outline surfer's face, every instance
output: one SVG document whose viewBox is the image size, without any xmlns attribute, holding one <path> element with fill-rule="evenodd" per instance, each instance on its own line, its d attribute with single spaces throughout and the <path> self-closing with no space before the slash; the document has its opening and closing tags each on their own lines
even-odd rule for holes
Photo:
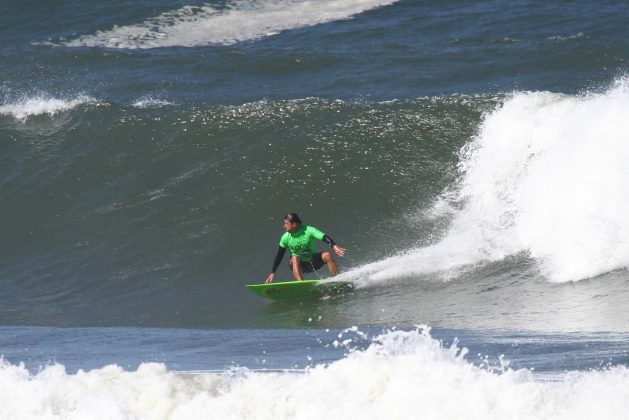
<svg viewBox="0 0 629 420">
<path fill-rule="evenodd" d="M 288 221 L 290 220 L 285 219 L 284 222 L 284 229 L 286 232 L 290 232 L 293 233 L 298 231 L 299 229 L 299 224 L 294 222 Z"/>
</svg>

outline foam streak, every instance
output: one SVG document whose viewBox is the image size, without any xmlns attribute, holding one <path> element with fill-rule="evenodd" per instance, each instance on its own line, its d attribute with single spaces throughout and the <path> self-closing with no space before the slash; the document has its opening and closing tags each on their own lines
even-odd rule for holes
<svg viewBox="0 0 629 420">
<path fill-rule="evenodd" d="M 95 103 L 94 99 L 84 95 L 80 95 L 73 99 L 63 99 L 55 98 L 43 95 L 32 97 L 26 97 L 11 103 L 7 103 L 0 105 L 0 115 L 9 115 L 19 120 L 23 121 L 32 116 L 44 115 L 45 114 L 51 116 L 60 112 L 64 112 L 83 104 L 90 103 Z"/>
<path fill-rule="evenodd" d="M 207 5 L 199 7 L 187 6 L 177 10 L 163 14 L 134 25 L 116 27 L 107 31 L 99 31 L 92 35 L 86 35 L 64 44 L 73 47 L 81 46 L 131 49 L 169 47 L 190 47 L 216 44 L 227 45 L 239 42 L 253 40 L 276 34 L 282 31 L 311 26 L 332 21 L 346 19 L 377 7 L 394 3 L 398 0 L 360 0 L 344 1 L 334 0 L 312 1 L 278 0 L 260 0 L 256 1 L 233 1 L 225 10 L 219 10 Z"/>
</svg>

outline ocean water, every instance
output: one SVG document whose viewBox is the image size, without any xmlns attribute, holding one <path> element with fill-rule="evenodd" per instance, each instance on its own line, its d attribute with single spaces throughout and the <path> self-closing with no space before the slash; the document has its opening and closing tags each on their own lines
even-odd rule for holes
<svg viewBox="0 0 629 420">
<path fill-rule="evenodd" d="M 0 5 L 0 333 L 0 419 L 347 418 L 507 419 L 625 419 L 629 417 L 629 124 L 629 6 L 619 2 L 321 0 L 121 1 L 112 2 L 7 0 Z M 353 293 L 293 303 L 266 302 L 243 287 L 266 279 L 282 232 L 282 216 L 291 210 L 332 237 L 348 251 L 339 261 L 343 277 L 355 281 Z M 291 279 L 286 260 L 276 278 Z"/>
</svg>

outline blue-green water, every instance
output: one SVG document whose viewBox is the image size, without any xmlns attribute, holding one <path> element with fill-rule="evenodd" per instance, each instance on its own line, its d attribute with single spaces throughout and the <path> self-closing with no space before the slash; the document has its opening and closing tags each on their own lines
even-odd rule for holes
<svg viewBox="0 0 629 420">
<path fill-rule="evenodd" d="M 17 396 L 0 413 L 1 418 L 86 418 L 100 406 L 104 418 L 246 418 L 340 416 L 350 407 L 365 418 L 379 418 L 392 411 L 407 419 L 422 406 L 426 418 L 624 418 L 629 411 L 621 384 L 626 384 L 626 334 L 629 329 L 629 192 L 625 185 L 629 164 L 628 6 L 623 3 L 547 2 L 298 1 L 278 0 L 200 2 L 122 1 L 105 3 L 78 1 L 5 1 L 0 7 L 0 250 L 0 352 L 5 358 L 0 375 Z M 349 250 L 339 261 L 343 274 L 357 283 L 353 294 L 290 304 L 262 301 L 243 286 L 267 278 L 282 230 L 282 216 L 293 210 Z M 314 407 L 302 389 L 320 388 L 320 405 Z M 261 400 L 279 392 L 287 397 L 267 405 Z M 277 279 L 291 278 L 285 260 Z M 591 396 L 604 399 L 606 409 L 587 401 Z M 434 331 L 415 330 L 415 325 L 430 325 Z"/>
</svg>

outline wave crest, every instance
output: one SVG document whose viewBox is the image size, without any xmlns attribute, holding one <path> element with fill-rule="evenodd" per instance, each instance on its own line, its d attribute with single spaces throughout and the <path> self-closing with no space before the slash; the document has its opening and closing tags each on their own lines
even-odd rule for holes
<svg viewBox="0 0 629 420">
<path fill-rule="evenodd" d="M 24 97 L 13 102 L 0 105 L 0 115 L 7 115 L 23 121 L 32 116 L 45 115 L 51 116 L 62 112 L 67 111 L 84 104 L 92 104 L 96 102 L 95 99 L 85 95 L 80 95 L 72 99 L 67 99 L 57 98 L 46 95 L 39 95 L 32 97 Z"/>
<path fill-rule="evenodd" d="M 262 0 L 257 1 L 234 1 L 224 9 L 220 10 L 210 6 L 186 6 L 180 9 L 162 14 L 134 25 L 116 27 L 107 31 L 98 31 L 94 34 L 83 36 L 63 44 L 72 47 L 96 47 L 136 49 L 167 47 L 190 47 L 216 44 L 225 45 L 257 39 L 277 34 L 282 31 L 311 26 L 332 21 L 346 19 L 374 8 L 395 3 L 398 0 L 355 0 L 349 1 L 327 0 L 314 2 L 289 0 Z"/>
<path fill-rule="evenodd" d="M 486 115 L 477 134 L 460 152 L 459 183 L 431 209 L 431 217 L 448 217 L 452 220 L 445 236 L 433 245 L 408 251 L 404 254 L 358 268 L 346 275 L 379 281 L 397 277 L 452 270 L 486 261 L 496 261 L 525 252 L 536 260 L 543 275 L 554 282 L 578 281 L 629 266 L 629 189 L 625 186 L 629 173 L 629 143 L 626 135 L 629 131 L 629 82 L 622 80 L 606 92 L 572 96 L 542 92 L 514 93 L 502 106 Z"/>
</svg>

